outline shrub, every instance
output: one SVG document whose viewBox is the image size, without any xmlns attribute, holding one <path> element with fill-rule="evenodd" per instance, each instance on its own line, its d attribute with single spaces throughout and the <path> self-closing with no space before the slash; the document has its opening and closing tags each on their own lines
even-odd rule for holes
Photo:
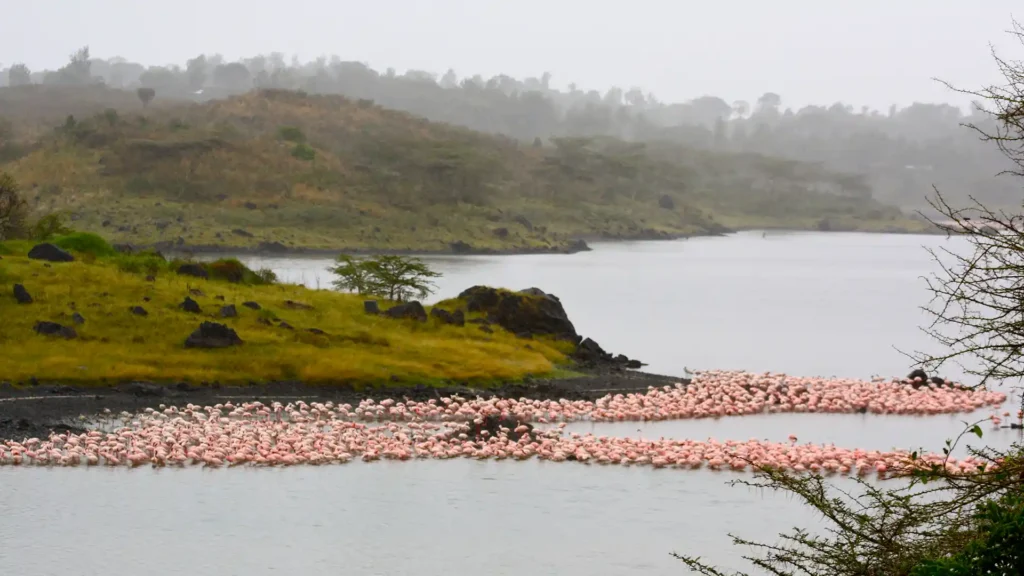
<svg viewBox="0 0 1024 576">
<path fill-rule="evenodd" d="M 116 255 L 114 259 L 120 269 L 129 273 L 154 275 L 169 265 L 162 256 L 151 252 L 144 252 L 137 254 Z"/>
<path fill-rule="evenodd" d="M 106 257 L 114 255 L 116 252 L 110 244 L 104 239 L 96 234 L 80 232 L 77 232 L 56 238 L 52 243 L 66 250 L 74 251 L 99 257 Z"/>
<path fill-rule="evenodd" d="M 255 272 L 265 284 L 272 284 L 277 282 L 278 278 L 276 274 L 273 270 L 266 268 L 262 268 Z"/>
<path fill-rule="evenodd" d="M 247 267 L 237 259 L 231 258 L 227 258 L 208 263 L 204 265 L 211 278 L 223 280 L 234 283 L 238 283 L 258 285 L 272 283 L 276 277 L 272 271 L 268 270 L 262 270 L 259 272 L 255 272 Z"/>
<path fill-rule="evenodd" d="M 308 145 L 303 143 L 298 143 L 292 150 L 292 156 L 299 159 L 307 161 L 313 161 L 316 155 L 316 151 Z"/>
<path fill-rule="evenodd" d="M 31 239 L 40 242 L 48 241 L 55 237 L 73 234 L 73 230 L 63 224 L 63 217 L 59 212 L 42 216 L 32 227 L 30 234 Z"/>
<path fill-rule="evenodd" d="M 299 144 L 305 142 L 305 135 L 299 128 L 291 126 L 281 126 L 278 131 L 278 136 L 283 140 L 293 142 Z"/>
</svg>

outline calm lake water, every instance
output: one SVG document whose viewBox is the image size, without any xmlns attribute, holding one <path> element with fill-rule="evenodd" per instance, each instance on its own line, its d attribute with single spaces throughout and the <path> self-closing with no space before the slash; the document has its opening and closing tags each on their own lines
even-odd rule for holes
<svg viewBox="0 0 1024 576">
<path fill-rule="evenodd" d="M 5 573 L 24 575 L 102 574 L 106 576 L 275 574 L 328 575 L 662 575 L 687 573 L 669 552 L 695 553 L 726 567 L 744 568 L 726 533 L 775 541 L 775 534 L 796 525 L 814 526 L 818 520 L 791 498 L 726 485 L 729 480 L 750 476 L 724 472 L 589 466 L 548 462 L 487 462 L 456 460 L 376 463 L 314 468 L 203 470 L 0 469 L 0 565 Z M 723 368 L 856 377 L 904 375 L 911 362 L 899 352 L 935 348 L 919 328 L 927 319 L 918 308 L 929 300 L 922 276 L 936 269 L 924 247 L 957 249 L 963 240 L 920 236 L 794 233 L 746 233 L 728 237 L 657 243 L 604 244 L 578 255 L 430 258 L 443 275 L 435 299 L 449 297 L 476 283 L 520 289 L 535 286 L 558 295 L 578 329 L 612 351 L 645 360 L 651 371 L 679 375 L 685 369 Z M 574 424 L 569 429 L 627 436 L 783 440 L 792 432 L 804 440 L 871 449 L 924 447 L 936 451 L 968 421 L 988 416 L 987 410 L 968 415 L 921 417 L 799 414 L 652 423 Z M 249 259 L 251 265 L 274 268 L 284 280 L 328 287 L 327 259 Z M 1016 432 L 986 428 L 985 442 L 1002 447 L 1019 438 Z M 1012 398 L 1005 409 L 1014 411 L 1020 400 Z"/>
</svg>

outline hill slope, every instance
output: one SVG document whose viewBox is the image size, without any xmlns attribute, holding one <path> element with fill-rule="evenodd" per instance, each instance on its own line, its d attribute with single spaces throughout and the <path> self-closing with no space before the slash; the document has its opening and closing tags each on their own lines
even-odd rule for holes
<svg viewBox="0 0 1024 576">
<path fill-rule="evenodd" d="M 37 209 L 71 211 L 75 229 L 100 232 L 114 240 L 148 244 L 166 241 L 182 247 L 247 247 L 270 241 L 294 248 L 438 251 L 477 249 L 521 251 L 566 249 L 578 237 L 651 238 L 717 232 L 724 226 L 891 230 L 922 230 L 926 226 L 870 199 L 866 189 L 854 179 L 813 166 L 752 155 L 732 155 L 692 150 L 670 144 L 632 144 L 610 139 L 557 139 L 547 145 L 525 145 L 513 140 L 428 121 L 339 96 L 311 96 L 298 92 L 260 91 L 224 100 L 156 109 L 134 115 L 107 113 L 65 124 L 38 140 L 24 155 L 0 165 L 19 180 Z"/>
</svg>

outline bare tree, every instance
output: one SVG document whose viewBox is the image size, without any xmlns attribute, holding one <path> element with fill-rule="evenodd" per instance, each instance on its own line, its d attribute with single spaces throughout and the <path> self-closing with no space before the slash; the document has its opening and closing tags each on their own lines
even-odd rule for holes
<svg viewBox="0 0 1024 576">
<path fill-rule="evenodd" d="M 923 367 L 934 371 L 949 361 L 959 364 L 966 373 L 980 377 L 982 385 L 990 381 L 1017 380 L 1024 376 L 1024 228 L 1024 215 L 988 208 L 974 199 L 965 207 L 954 206 L 936 189 L 935 198 L 928 201 L 941 216 L 932 220 L 942 231 L 964 237 L 972 249 L 967 251 L 940 250 L 931 252 L 941 270 L 926 279 L 933 298 L 923 309 L 933 320 L 924 330 L 946 349 L 940 354 L 915 353 L 913 357 Z M 962 90 L 945 83 L 951 89 L 976 97 L 975 105 L 988 122 L 981 121 L 964 124 L 984 141 L 995 143 L 1015 167 L 1001 174 L 1019 178 L 1024 176 L 1024 62 L 1008 60 L 993 52 L 993 56 L 1003 75 L 1005 83 L 974 91 Z M 1024 26 L 1015 21 L 1011 32 L 1024 46 Z"/>
</svg>

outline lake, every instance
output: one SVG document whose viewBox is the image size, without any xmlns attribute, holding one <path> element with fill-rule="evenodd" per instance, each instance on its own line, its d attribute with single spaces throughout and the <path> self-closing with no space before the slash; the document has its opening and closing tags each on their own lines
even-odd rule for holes
<svg viewBox="0 0 1024 576">
<path fill-rule="evenodd" d="M 795 525 L 815 526 L 816 516 L 789 497 L 728 486 L 727 481 L 750 476 L 726 472 L 590 466 L 575 463 L 454 460 L 431 460 L 280 469 L 0 469 L 0 566 L 17 575 L 103 574 L 107 576 L 275 574 L 326 575 L 662 575 L 687 573 L 669 552 L 694 553 L 727 567 L 744 568 L 726 533 L 775 541 L 774 535 Z M 728 368 L 810 375 L 861 377 L 906 375 L 911 363 L 900 351 L 936 350 L 920 328 L 928 319 L 919 309 L 930 298 L 921 276 L 937 269 L 924 247 L 958 249 L 964 240 L 931 236 L 753 232 L 669 242 L 597 244 L 591 252 L 569 255 L 441 257 L 426 259 L 443 274 L 434 301 L 479 283 L 519 289 L 535 286 L 559 296 L 579 332 L 596 340 L 608 350 L 646 361 L 651 372 L 681 374 L 684 369 Z M 797 414 L 649 423 L 571 424 L 569 430 L 631 436 L 784 441 L 793 432 L 802 440 L 872 449 L 924 447 L 936 451 L 968 421 L 987 417 L 990 411 L 927 417 Z M 330 285 L 326 259 L 243 258 L 252 266 L 273 268 L 283 280 L 324 287 Z M 988 444 L 1005 447 L 1019 438 L 1017 432 L 985 429 Z M 1012 395 L 1005 409 L 1014 411 L 1020 397 Z"/>
</svg>

